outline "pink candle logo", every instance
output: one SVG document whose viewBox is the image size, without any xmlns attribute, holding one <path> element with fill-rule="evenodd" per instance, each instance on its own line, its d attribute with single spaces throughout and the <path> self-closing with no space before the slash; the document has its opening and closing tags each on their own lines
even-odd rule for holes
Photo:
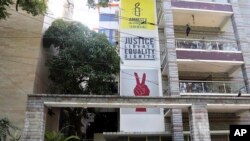
<svg viewBox="0 0 250 141">
<path fill-rule="evenodd" d="M 150 92 L 149 88 L 148 87 L 145 83 L 146 79 L 146 75 L 144 72 L 143 75 L 141 83 L 138 75 L 135 71 L 134 73 L 135 78 L 136 82 L 136 85 L 134 89 L 134 95 L 137 96 L 149 96 Z M 146 108 L 136 108 L 136 112 L 146 112 Z"/>
</svg>

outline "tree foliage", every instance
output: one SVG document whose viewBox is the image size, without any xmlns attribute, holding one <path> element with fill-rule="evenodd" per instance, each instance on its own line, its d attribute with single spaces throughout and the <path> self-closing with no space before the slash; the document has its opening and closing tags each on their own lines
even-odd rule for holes
<svg viewBox="0 0 250 141">
<path fill-rule="evenodd" d="M 76 136 L 71 136 L 67 137 L 66 138 L 64 134 L 60 132 L 50 131 L 46 131 L 45 136 L 46 141 L 69 141 L 73 139 L 78 140 L 80 140 L 80 138 Z"/>
<path fill-rule="evenodd" d="M 95 1 L 96 0 L 87 0 L 87 4 L 89 8 L 94 8 L 95 9 L 97 7 L 108 7 L 109 1 L 110 0 L 99 0 L 97 4 Z"/>
<path fill-rule="evenodd" d="M 7 7 L 8 7 L 13 4 L 15 3 L 11 0 L 0 0 L 0 19 L 5 19 L 10 15 L 7 11 Z"/>
<path fill-rule="evenodd" d="M 119 71 L 119 57 L 115 49 L 108 41 L 106 36 L 102 34 L 97 33 L 89 29 L 81 23 L 77 22 L 68 22 L 61 20 L 55 20 L 49 28 L 45 33 L 43 37 L 43 43 L 44 47 L 49 47 L 54 46 L 57 50 L 59 52 L 48 60 L 47 64 L 49 68 L 49 77 L 53 82 L 52 93 L 71 94 L 93 93 L 96 94 L 112 94 L 112 88 L 114 80 L 116 75 Z"/>
<path fill-rule="evenodd" d="M 17 0 L 16 10 L 18 10 L 18 6 L 20 6 L 22 9 L 23 10 L 27 11 L 27 13 L 32 14 L 34 16 L 41 14 L 45 14 L 47 8 L 46 1 L 47 0 Z"/>
<path fill-rule="evenodd" d="M 19 140 L 21 136 L 19 132 L 18 133 L 19 129 L 19 128 L 14 125 L 13 124 L 8 118 L 4 117 L 5 118 L 1 118 L 0 121 L 0 141 L 5 141 L 7 140 L 7 136 L 9 136 L 10 137 L 12 141 L 17 141 Z M 14 134 L 12 133 L 13 131 L 14 133 Z"/>
<path fill-rule="evenodd" d="M 11 7 L 10 6 L 15 4 L 16 10 L 17 12 L 19 9 L 19 7 L 23 10 L 30 14 L 31 14 L 34 16 L 40 15 L 41 14 L 45 14 L 47 10 L 47 0 L 11 0 L 0 0 L 0 20 L 3 19 L 7 19 L 10 15 L 10 13 L 6 10 Z M 108 7 L 109 1 L 110 0 L 99 0 L 97 4 L 95 1 L 96 0 L 87 0 L 87 6 L 90 8 L 103 7 Z"/>
<path fill-rule="evenodd" d="M 45 0 L 17 0 L 16 3 L 12 0 L 0 0 L 0 20 L 2 19 L 6 19 L 11 14 L 7 12 L 7 9 L 10 8 L 11 5 L 15 4 L 16 8 L 17 12 L 19 7 L 23 10 L 30 14 L 33 14 L 31 15 L 36 16 L 40 14 L 45 14 L 45 13 L 47 9 L 47 1 Z"/>
</svg>

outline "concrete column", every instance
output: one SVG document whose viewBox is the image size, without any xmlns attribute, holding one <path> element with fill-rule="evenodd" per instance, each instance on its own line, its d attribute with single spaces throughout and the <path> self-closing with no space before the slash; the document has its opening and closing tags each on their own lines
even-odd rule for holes
<svg viewBox="0 0 250 141">
<path fill-rule="evenodd" d="M 167 66 L 168 84 L 169 85 L 168 87 L 170 94 L 170 95 L 177 96 L 180 94 L 179 91 L 179 79 L 177 63 L 176 51 L 175 44 L 174 27 L 173 22 L 173 18 L 171 6 L 171 1 L 169 0 L 164 0 L 163 5 L 164 23 L 165 23 L 164 27 L 165 43 L 166 50 L 166 54 L 167 60 L 166 58 L 167 64 L 166 62 Z"/>
<path fill-rule="evenodd" d="M 172 109 L 171 121 L 172 127 L 172 140 L 175 141 L 184 141 L 183 126 L 182 114 L 182 110 L 180 109 Z"/>
<path fill-rule="evenodd" d="M 163 13 L 164 19 L 163 19 L 165 24 L 164 27 L 165 44 L 166 50 L 166 58 L 168 82 L 168 93 L 172 96 L 178 96 L 180 95 L 179 88 L 179 79 L 177 63 L 176 52 L 174 34 L 173 15 L 171 8 L 171 0 L 164 0 L 163 3 Z M 184 141 L 183 129 L 182 116 L 182 110 L 180 109 L 172 109 L 171 115 L 172 133 L 172 140 L 175 141 Z"/>
<path fill-rule="evenodd" d="M 24 141 L 42 141 L 44 140 L 45 124 L 46 120 L 45 108 L 42 100 L 40 99 L 42 98 L 31 98 L 29 97 L 28 99 L 27 106 L 25 122 L 22 136 L 21 140 Z"/>
<path fill-rule="evenodd" d="M 250 81 L 250 56 L 249 58 L 250 52 L 250 45 L 248 42 L 246 24 L 247 24 L 243 19 L 240 11 L 239 6 L 238 0 L 230 0 L 233 10 L 234 13 L 231 19 L 232 19 L 232 23 L 235 35 L 236 40 L 239 48 L 241 49 L 243 57 L 244 63 L 241 67 L 242 69 L 242 75 L 243 73 L 244 80 L 246 87 L 247 93 L 250 93 L 250 85 L 249 87 Z"/>
<path fill-rule="evenodd" d="M 205 104 L 193 104 L 189 109 L 189 123 L 191 135 L 191 141 L 211 141 L 211 139 L 209 130 L 209 121 L 208 116 L 207 105 Z"/>
</svg>

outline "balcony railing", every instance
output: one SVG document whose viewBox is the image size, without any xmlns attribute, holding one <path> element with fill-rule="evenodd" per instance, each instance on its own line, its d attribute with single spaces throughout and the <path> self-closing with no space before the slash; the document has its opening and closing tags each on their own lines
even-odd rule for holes
<svg viewBox="0 0 250 141">
<path fill-rule="evenodd" d="M 192 1 L 203 2 L 207 2 L 220 3 L 228 3 L 228 1 L 226 0 L 184 0 L 187 1 Z"/>
<path fill-rule="evenodd" d="M 228 51 L 238 51 L 238 48 L 236 42 L 226 41 L 218 41 L 208 40 L 204 40 L 194 39 L 196 40 L 190 39 L 176 39 L 176 44 L 175 42 L 176 48 L 189 49 L 206 50 L 211 50 Z"/>
<path fill-rule="evenodd" d="M 246 93 L 246 90 L 244 86 L 245 86 L 243 82 L 233 81 L 187 81 L 182 80 L 179 84 L 181 94 L 182 93 L 221 93 L 232 94 L 239 93 L 240 90 L 242 93 Z"/>
</svg>

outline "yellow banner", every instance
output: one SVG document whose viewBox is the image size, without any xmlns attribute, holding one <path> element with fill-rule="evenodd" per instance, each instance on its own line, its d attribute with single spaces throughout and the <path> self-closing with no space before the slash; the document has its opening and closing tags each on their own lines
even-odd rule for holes
<svg viewBox="0 0 250 141">
<path fill-rule="evenodd" d="M 121 28 L 124 29 L 145 29 L 152 30 L 156 28 L 156 24 L 155 9 L 155 0 L 121 0 Z"/>
</svg>

